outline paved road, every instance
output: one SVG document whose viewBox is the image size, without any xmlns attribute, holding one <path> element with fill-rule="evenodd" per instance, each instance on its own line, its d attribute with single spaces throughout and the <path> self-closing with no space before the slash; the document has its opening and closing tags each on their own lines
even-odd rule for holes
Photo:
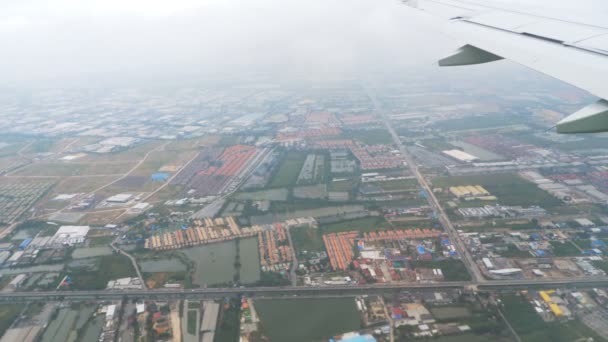
<svg viewBox="0 0 608 342">
<path fill-rule="evenodd" d="M 482 282 L 485 280 L 478 267 L 464 244 L 460 238 L 456 230 L 434 194 L 430 186 L 422 174 L 419 170 L 417 165 L 395 131 L 389 120 L 372 90 L 366 87 L 366 91 L 375 108 L 377 114 L 381 116 L 386 126 L 394 141 L 408 165 L 412 173 L 417 179 L 419 184 L 426 194 L 426 198 L 430 206 L 439 218 L 440 222 L 449 236 L 456 249 L 458 254 L 463 261 L 470 274 L 475 281 Z"/>
<path fill-rule="evenodd" d="M 110 245 L 113 250 L 129 258 L 136 272 L 141 284 L 142 288 L 146 289 L 147 287 L 144 278 L 141 273 L 139 267 L 135 258 L 130 254 L 116 246 L 116 240 L 114 240 Z"/>
<path fill-rule="evenodd" d="M 287 227 L 283 229 L 285 229 L 288 240 L 289 245 L 292 253 L 292 262 L 290 272 L 290 276 L 292 284 L 292 286 L 296 286 L 297 284 L 297 276 L 296 271 L 299 264 L 298 263 L 296 250 L 295 250 L 292 239 L 290 229 L 291 228 Z"/>
<path fill-rule="evenodd" d="M 104 300 L 129 298 L 166 300 L 208 298 L 221 298 L 245 295 L 249 297 L 278 298 L 309 297 L 329 297 L 352 296 L 368 294 L 389 294 L 401 291 L 424 292 L 428 291 L 453 290 L 497 291 L 501 290 L 526 289 L 533 287 L 545 288 L 566 287 L 586 288 L 593 287 L 608 287 L 608 277 L 581 279 L 519 280 L 487 281 L 483 283 L 469 281 L 463 282 L 411 283 L 394 284 L 396 283 L 341 286 L 297 287 L 290 286 L 282 287 L 215 288 L 183 289 L 150 289 L 126 290 L 59 291 L 25 292 L 0 293 L 0 302 L 17 302 L 41 300 L 45 301 L 60 300 L 86 300 L 91 299 Z"/>
<path fill-rule="evenodd" d="M 389 342 L 394 342 L 395 340 L 394 334 L 395 326 L 394 322 L 386 304 L 383 296 L 379 296 L 380 300 L 382 304 L 384 312 L 386 318 L 389 323 Z"/>
</svg>

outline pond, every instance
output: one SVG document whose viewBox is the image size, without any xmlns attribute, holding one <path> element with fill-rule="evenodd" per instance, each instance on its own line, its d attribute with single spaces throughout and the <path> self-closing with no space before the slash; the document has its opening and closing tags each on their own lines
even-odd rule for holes
<svg viewBox="0 0 608 342">
<path fill-rule="evenodd" d="M 193 278 L 193 283 L 200 286 L 221 284 L 233 281 L 235 273 L 236 249 L 236 240 L 194 247 L 181 250 L 187 257 L 195 263 L 195 268 Z M 239 243 L 241 267 L 240 278 L 242 283 L 252 283 L 260 280 L 260 272 L 259 255 L 257 238 L 240 239 Z"/>
<path fill-rule="evenodd" d="M 168 259 L 162 259 L 154 260 L 156 259 L 147 260 L 139 262 L 140 270 L 145 273 L 162 272 L 172 272 L 187 271 L 187 266 L 182 263 L 179 259 L 175 258 L 170 258 Z"/>
</svg>

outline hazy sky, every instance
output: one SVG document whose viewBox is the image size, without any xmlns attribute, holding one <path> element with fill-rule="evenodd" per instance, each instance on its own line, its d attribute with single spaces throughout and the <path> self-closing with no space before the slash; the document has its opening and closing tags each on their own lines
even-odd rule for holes
<svg viewBox="0 0 608 342">
<path fill-rule="evenodd" d="M 237 69 L 263 70 L 274 69 L 308 72 L 349 71 L 364 67 L 392 63 L 396 69 L 401 65 L 431 61 L 431 55 L 422 56 L 411 43 L 419 44 L 425 41 L 426 34 L 407 22 L 407 14 L 399 3 L 393 0 L 207 0 L 200 1 L 184 0 L 161 1 L 127 0 L 56 0 L 51 2 L 40 0 L 21 0 L 7 6 L 4 1 L 0 5 L 0 46 L 4 46 L 0 73 L 4 77 L 22 79 L 38 76 L 55 77 L 117 72 L 200 71 L 227 71 Z"/>
<path fill-rule="evenodd" d="M 52 0 L 6 0 L 0 2 L 0 44 L 2 51 L 0 62 L 0 74 L 5 81 L 16 81 L 47 79 L 94 78 L 100 74 L 111 74 L 117 77 L 128 74 L 170 74 L 174 72 L 235 72 L 239 70 L 288 72 L 309 74 L 342 73 L 370 70 L 399 70 L 407 66 L 428 65 L 457 46 L 456 42 L 426 26 L 397 0 Z M 581 1 L 567 2 L 565 7 L 555 9 L 555 1 L 542 0 L 554 9 L 581 17 Z M 547 9 L 537 0 L 495 0 L 496 3 L 511 3 L 528 4 L 537 9 Z M 599 17 L 606 18 L 606 6 L 594 6 L 594 10 Z M 603 0 L 586 0 L 591 4 L 601 4 Z"/>
</svg>

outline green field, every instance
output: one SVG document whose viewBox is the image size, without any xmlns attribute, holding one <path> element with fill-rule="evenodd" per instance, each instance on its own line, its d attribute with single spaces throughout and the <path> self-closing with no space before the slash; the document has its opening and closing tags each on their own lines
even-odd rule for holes
<svg viewBox="0 0 608 342">
<path fill-rule="evenodd" d="M 240 323 L 239 319 L 240 311 L 240 299 L 230 299 L 229 303 L 224 304 L 220 316 L 221 317 L 217 327 L 214 342 L 234 342 L 239 341 Z"/>
<path fill-rule="evenodd" d="M 441 269 L 443 274 L 446 281 L 467 281 L 471 280 L 470 274 L 468 272 L 464 264 L 461 260 L 451 259 L 436 261 L 419 261 L 421 260 L 412 261 L 412 266 L 415 268 L 437 268 Z"/>
<path fill-rule="evenodd" d="M 344 180 L 340 181 L 333 181 L 329 183 L 328 187 L 328 191 L 344 191 L 349 192 L 353 190 L 357 185 L 358 184 L 358 180 L 354 178 Z"/>
<path fill-rule="evenodd" d="M 187 313 L 187 333 L 191 335 L 196 335 L 197 324 L 198 312 L 197 310 L 188 310 Z"/>
<path fill-rule="evenodd" d="M 608 146 L 608 138 L 590 135 L 584 136 L 582 140 L 561 142 L 556 142 L 531 134 L 518 134 L 512 137 L 518 140 L 526 143 L 530 143 L 542 147 L 548 147 L 557 148 L 564 151 L 588 151 L 594 149 L 602 149 Z"/>
<path fill-rule="evenodd" d="M 502 303 L 504 304 L 503 313 L 513 328 L 524 342 L 541 342 L 545 341 L 568 342 L 575 341 L 587 337 L 592 337 L 594 341 L 606 341 L 582 323 L 576 320 L 563 323 L 558 322 L 548 323 L 544 322 L 536 312 L 526 298 L 513 294 L 506 294 L 501 297 Z"/>
<path fill-rule="evenodd" d="M 273 188 L 277 188 L 290 186 L 295 185 L 296 181 L 305 159 L 307 154 L 305 152 L 297 151 L 288 151 L 283 158 L 281 163 L 277 171 L 273 176 L 269 185 L 269 187 Z"/>
<path fill-rule="evenodd" d="M 84 290 L 89 289 L 104 289 L 107 285 L 107 281 L 127 277 L 133 277 L 137 275 L 130 260 L 126 257 L 122 255 L 106 255 L 98 258 L 96 262 L 98 270 L 89 270 L 73 269 L 69 274 L 72 278 L 73 283 L 71 287 L 73 289 L 80 289 Z"/>
<path fill-rule="evenodd" d="M 50 152 L 52 147 L 57 141 L 52 140 L 48 139 L 40 139 L 42 140 L 37 140 L 35 141 L 26 149 L 21 153 L 41 153 Z"/>
<path fill-rule="evenodd" d="M 487 115 L 483 116 L 471 116 L 439 121 L 432 126 L 441 130 L 462 130 L 481 129 L 494 127 L 509 126 L 523 123 L 527 123 L 521 118 L 523 117 L 500 115 Z"/>
<path fill-rule="evenodd" d="M 498 252 L 499 255 L 503 257 L 516 258 L 527 258 L 531 257 L 531 255 L 528 251 L 524 251 L 519 249 L 513 244 L 509 244 L 506 251 L 502 251 Z"/>
<path fill-rule="evenodd" d="M 550 241 L 550 243 L 552 247 L 554 255 L 559 257 L 574 256 L 580 256 L 581 252 L 570 241 L 566 241 L 562 242 L 558 241 Z"/>
<path fill-rule="evenodd" d="M 378 216 L 370 216 L 356 219 L 321 225 L 319 229 L 320 229 L 325 233 L 332 233 L 355 230 L 358 231 L 365 232 L 388 229 L 390 226 L 388 222 L 382 217 Z"/>
<path fill-rule="evenodd" d="M 420 141 L 420 145 L 421 144 L 427 148 L 436 151 L 441 152 L 439 151 L 447 150 L 456 149 L 457 147 L 453 145 L 442 139 L 435 138 L 433 139 L 427 139 Z"/>
<path fill-rule="evenodd" d="M 602 270 L 607 273 L 608 273 L 608 261 L 600 260 L 596 261 L 592 261 L 592 265 L 597 268 Z"/>
<path fill-rule="evenodd" d="M 440 187 L 444 188 L 452 186 L 471 185 L 481 185 L 493 195 L 498 198 L 498 203 L 505 205 L 515 205 L 528 206 L 537 205 L 547 209 L 554 208 L 560 206 L 562 202 L 536 186 L 535 184 L 524 179 L 516 174 L 508 173 L 504 174 L 497 174 L 449 177 L 445 177 L 433 179 L 433 187 Z"/>
<path fill-rule="evenodd" d="M 303 251 L 320 251 L 324 249 L 324 244 L 320 232 L 318 228 L 313 228 L 304 227 L 300 228 L 292 229 L 290 231 L 294 245 L 294 247 L 299 254 Z"/>
<path fill-rule="evenodd" d="M 376 186 L 381 188 L 386 191 L 405 190 L 413 191 L 417 191 L 419 187 L 418 181 L 415 179 L 400 179 L 396 180 L 393 180 L 376 182 L 364 183 Z"/>
<path fill-rule="evenodd" d="M 257 300 L 254 305 L 260 317 L 262 330 L 265 335 L 272 341 L 308 342 L 321 340 L 326 341 L 333 335 L 360 329 L 360 318 L 353 298 L 312 298 L 314 299 L 262 300 Z"/>
<path fill-rule="evenodd" d="M 90 239 L 89 247 L 100 246 L 105 246 L 110 244 L 116 237 L 114 236 L 102 236 L 100 237 L 95 237 Z"/>
<path fill-rule="evenodd" d="M 13 322 L 17 317 L 22 310 L 24 305 L 18 304 L 0 304 L 0 336 L 3 335 L 6 330 L 10 327 Z"/>
<path fill-rule="evenodd" d="M 393 142 L 392 138 L 388 131 L 384 129 L 370 129 L 368 130 L 351 130 L 343 132 L 343 136 L 349 138 L 353 139 L 368 145 L 385 144 L 392 144 Z"/>
</svg>

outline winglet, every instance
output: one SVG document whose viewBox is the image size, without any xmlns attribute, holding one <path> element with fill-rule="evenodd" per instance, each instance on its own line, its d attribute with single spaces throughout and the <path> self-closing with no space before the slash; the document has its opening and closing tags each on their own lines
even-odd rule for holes
<svg viewBox="0 0 608 342">
<path fill-rule="evenodd" d="M 557 123 L 557 133 L 589 133 L 604 132 L 608 131 L 608 101 L 601 99 L 600 100 L 583 108 L 580 110 L 568 116 Z"/>
<path fill-rule="evenodd" d="M 466 65 L 479 64 L 486 63 L 503 59 L 503 58 L 499 56 L 471 45 L 468 44 L 463 46 L 451 55 L 443 58 L 438 62 L 439 66 L 459 66 Z"/>
</svg>

